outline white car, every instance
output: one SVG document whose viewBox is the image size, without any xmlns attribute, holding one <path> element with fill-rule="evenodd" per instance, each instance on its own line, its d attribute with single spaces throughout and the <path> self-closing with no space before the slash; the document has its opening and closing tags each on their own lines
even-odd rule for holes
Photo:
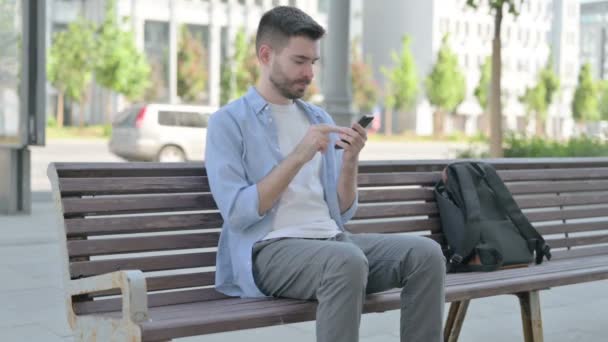
<svg viewBox="0 0 608 342">
<path fill-rule="evenodd" d="M 203 160 L 204 156 L 207 126 L 209 117 L 218 109 L 206 106 L 163 104 L 147 104 L 131 106 L 119 114 L 113 124 L 109 147 L 111 152 L 129 161 L 144 161 L 177 162 L 196 160 Z"/>
</svg>

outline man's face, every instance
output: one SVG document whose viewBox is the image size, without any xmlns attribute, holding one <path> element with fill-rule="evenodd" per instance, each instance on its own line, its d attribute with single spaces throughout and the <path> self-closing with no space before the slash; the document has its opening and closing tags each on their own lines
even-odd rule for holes
<svg viewBox="0 0 608 342">
<path fill-rule="evenodd" d="M 314 76 L 313 67 L 314 63 L 319 59 L 320 51 L 319 42 L 303 36 L 290 37 L 287 45 L 281 50 L 273 52 L 270 67 L 270 73 L 269 77 L 271 82 L 284 98 L 293 99 L 301 98 L 305 93 L 306 89 L 311 82 Z"/>
</svg>

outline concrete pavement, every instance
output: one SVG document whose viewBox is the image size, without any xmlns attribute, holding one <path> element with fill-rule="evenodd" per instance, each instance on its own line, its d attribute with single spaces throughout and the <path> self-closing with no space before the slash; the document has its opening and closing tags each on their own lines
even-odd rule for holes
<svg viewBox="0 0 608 342">
<path fill-rule="evenodd" d="M 55 221 L 55 209 L 52 203 L 42 196 L 32 204 L 32 215 L 10 216 L 0 216 L 0 341 L 52 341 L 72 341 L 71 333 L 67 325 L 65 312 L 61 279 L 63 262 L 59 257 L 59 236 Z M 557 288 L 541 293 L 545 338 L 549 342 L 573 342 L 608 341 L 608 281 L 591 283 Z M 461 341 L 485 341 L 500 342 L 523 341 L 517 299 L 511 295 L 472 301 L 461 335 Z M 45 182 L 46 164 L 50 161 L 106 161 L 119 160 L 106 152 L 101 142 L 75 143 L 49 141 L 48 148 L 32 148 L 34 190 L 44 191 L 49 189 Z M 213 342 L 287 340 L 294 342 L 314 341 L 314 322 L 303 323 L 182 339 L 178 341 L 190 341 Z M 398 330 L 399 312 L 393 311 L 388 313 L 363 315 L 361 331 L 361 342 L 399 341 Z M 369 158 L 380 159 L 413 156 L 424 159 L 449 157 L 449 147 L 421 145 L 401 144 L 387 146 L 368 144 Z"/>
</svg>

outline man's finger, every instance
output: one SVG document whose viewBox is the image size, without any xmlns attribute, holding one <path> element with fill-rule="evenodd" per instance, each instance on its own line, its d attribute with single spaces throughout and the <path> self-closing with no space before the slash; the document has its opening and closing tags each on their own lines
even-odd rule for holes
<svg viewBox="0 0 608 342">
<path fill-rule="evenodd" d="M 315 126 L 323 133 L 348 133 L 349 129 L 345 127 L 331 125 L 325 124 L 319 124 Z"/>
</svg>

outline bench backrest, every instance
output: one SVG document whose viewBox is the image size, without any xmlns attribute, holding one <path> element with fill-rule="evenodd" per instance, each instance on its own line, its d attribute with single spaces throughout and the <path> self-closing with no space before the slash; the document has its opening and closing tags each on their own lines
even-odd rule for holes
<svg viewBox="0 0 608 342">
<path fill-rule="evenodd" d="M 139 269 L 146 273 L 150 307 L 222 298 L 213 288 L 216 251 L 222 219 L 210 193 L 203 163 L 158 164 L 154 163 L 55 163 L 48 168 L 57 204 L 61 210 L 61 234 L 64 238 L 66 280 L 90 276 L 125 269 Z M 608 159 L 581 159 L 508 159 L 491 161 L 528 217 L 552 246 L 556 259 L 608 253 Z M 432 189 L 447 161 L 375 161 L 361 163 L 359 178 L 359 208 L 354 218 L 346 227 L 354 232 L 402 233 L 424 235 L 444 244 Z M 76 313 L 87 313 L 119 310 L 121 304 L 114 291 L 72 298 Z"/>
</svg>

